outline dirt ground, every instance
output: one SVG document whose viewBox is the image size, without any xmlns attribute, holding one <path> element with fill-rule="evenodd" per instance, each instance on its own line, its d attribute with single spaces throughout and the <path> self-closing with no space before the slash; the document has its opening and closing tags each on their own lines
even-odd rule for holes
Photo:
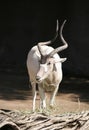
<svg viewBox="0 0 89 130">
<path fill-rule="evenodd" d="M 64 77 L 61 84 L 59 88 L 59 91 L 56 97 L 55 104 L 55 108 L 51 109 L 52 108 L 47 107 L 47 110 L 52 114 L 56 114 L 72 112 L 76 112 L 80 111 L 89 110 L 89 79 L 83 78 L 68 77 Z M 25 112 L 31 112 L 32 108 L 32 93 L 30 88 L 29 90 L 28 83 L 28 76 L 25 74 L 20 74 L 4 73 L 0 73 L 0 109 L 18 110 Z M 37 111 L 39 107 L 39 96 L 38 94 L 36 102 L 37 104 Z M 49 94 L 46 93 L 47 104 L 48 104 Z"/>
</svg>

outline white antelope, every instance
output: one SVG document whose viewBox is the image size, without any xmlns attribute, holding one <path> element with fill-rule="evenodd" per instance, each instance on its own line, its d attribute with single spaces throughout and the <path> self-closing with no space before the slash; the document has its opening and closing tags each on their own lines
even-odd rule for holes
<svg viewBox="0 0 89 130">
<path fill-rule="evenodd" d="M 33 100 L 33 111 L 35 111 L 36 89 L 36 84 L 38 84 L 39 93 L 40 97 L 40 108 L 42 109 L 46 108 L 45 93 L 45 91 L 51 91 L 50 104 L 51 107 L 52 105 L 53 107 L 54 103 L 55 96 L 58 90 L 60 82 L 61 82 L 62 78 L 62 62 L 63 62 L 67 59 L 65 58 L 60 58 L 59 54 L 57 53 L 67 48 L 68 46 L 67 42 L 64 39 L 62 33 L 63 28 L 66 21 L 66 19 L 63 23 L 60 29 L 60 37 L 63 43 L 63 46 L 61 46 L 55 49 L 47 45 L 53 43 L 56 39 L 58 35 L 58 30 L 59 26 L 58 23 L 58 19 L 57 21 L 56 34 L 54 38 L 52 40 L 45 42 L 41 42 L 36 45 L 37 46 L 32 47 L 32 48 L 28 54 L 27 61 L 27 67 L 29 76 L 29 80 L 30 80 L 32 86 Z"/>
</svg>

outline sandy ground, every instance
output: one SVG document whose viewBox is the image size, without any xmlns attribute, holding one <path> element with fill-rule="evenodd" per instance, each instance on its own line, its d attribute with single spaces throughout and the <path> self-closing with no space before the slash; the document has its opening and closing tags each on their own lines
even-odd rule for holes
<svg viewBox="0 0 89 130">
<path fill-rule="evenodd" d="M 62 113 L 75 112 L 80 111 L 89 110 L 89 80 L 84 78 L 66 77 L 64 77 L 62 82 L 59 88 L 59 91 L 56 97 L 55 103 L 55 107 L 52 109 L 47 106 L 47 109 L 52 115 L 53 113 L 58 114 Z M 29 111 L 29 113 L 32 109 L 32 93 L 30 88 L 29 90 L 28 83 L 28 76 L 24 74 L 17 74 L 5 73 L 1 73 L 0 76 L 0 109 L 21 110 L 19 111 Z M 37 104 L 37 111 L 39 107 L 39 96 L 38 94 L 36 102 Z M 47 105 L 48 103 L 48 101 L 50 94 L 47 94 L 46 92 Z"/>
</svg>

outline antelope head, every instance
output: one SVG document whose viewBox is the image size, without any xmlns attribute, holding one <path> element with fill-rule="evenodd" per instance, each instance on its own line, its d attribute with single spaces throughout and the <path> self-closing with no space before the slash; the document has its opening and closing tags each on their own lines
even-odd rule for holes
<svg viewBox="0 0 89 130">
<path fill-rule="evenodd" d="M 36 76 L 36 80 L 37 82 L 41 82 L 49 76 L 49 75 L 53 70 L 54 68 L 55 70 L 55 63 L 62 62 L 63 62 L 67 59 L 65 58 L 58 58 L 58 60 L 54 58 L 54 55 L 59 52 L 62 51 L 68 47 L 68 45 L 64 38 L 63 37 L 62 33 L 64 25 L 66 21 L 66 19 L 61 26 L 60 31 L 60 37 L 62 41 L 63 45 L 57 48 L 56 48 L 53 50 L 48 54 L 44 55 L 43 51 L 42 50 L 42 46 L 44 45 L 48 45 L 54 42 L 56 39 L 58 35 L 59 24 L 57 19 L 56 33 L 53 39 L 49 41 L 45 42 L 42 42 L 38 43 L 38 45 L 37 46 L 41 56 L 40 63 L 40 67 L 38 72 Z"/>
</svg>

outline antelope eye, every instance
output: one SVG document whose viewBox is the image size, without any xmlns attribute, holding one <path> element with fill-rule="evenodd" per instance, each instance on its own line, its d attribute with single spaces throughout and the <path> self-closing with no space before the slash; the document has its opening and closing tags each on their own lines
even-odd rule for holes
<svg viewBox="0 0 89 130">
<path fill-rule="evenodd" d="M 50 65 L 51 63 L 52 62 L 48 62 L 47 65 Z"/>
</svg>

